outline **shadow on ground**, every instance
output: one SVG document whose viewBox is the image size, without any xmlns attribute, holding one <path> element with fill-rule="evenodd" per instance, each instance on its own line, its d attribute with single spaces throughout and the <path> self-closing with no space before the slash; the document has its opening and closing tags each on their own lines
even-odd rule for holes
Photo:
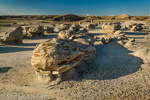
<svg viewBox="0 0 150 100">
<path fill-rule="evenodd" d="M 145 32 L 138 32 L 134 31 L 136 32 L 125 32 L 127 36 L 128 35 L 147 35 L 147 33 Z"/>
<path fill-rule="evenodd" d="M 24 51 L 33 50 L 35 48 L 28 48 L 14 47 L 9 47 L 1 46 L 0 49 L 0 53 L 6 53 L 15 52 L 19 52 Z"/>
<path fill-rule="evenodd" d="M 96 45 L 96 49 L 97 49 L 95 57 L 93 60 L 87 62 L 80 65 L 76 67 L 78 78 L 74 78 L 75 75 L 70 75 L 68 79 L 63 79 L 63 81 L 67 80 L 71 80 L 80 81 L 84 79 L 97 80 L 105 80 L 116 79 L 120 77 L 126 76 L 136 72 L 139 71 L 140 68 L 143 63 L 143 60 L 140 58 L 130 54 L 130 53 L 134 52 L 126 49 L 128 48 L 126 48 L 118 43 L 117 44 L 117 39 L 113 39 L 113 41 L 109 43 L 101 45 Z"/>
<path fill-rule="evenodd" d="M 4 73 L 9 71 L 11 68 L 12 67 L 0 67 L 0 73 Z"/>
<path fill-rule="evenodd" d="M 57 38 L 57 33 L 55 33 L 55 35 L 50 33 L 46 35 L 44 35 L 44 38 L 42 38 L 39 36 L 33 37 L 29 37 L 25 36 L 24 39 L 29 40 L 33 40 L 46 39 Z"/>
</svg>

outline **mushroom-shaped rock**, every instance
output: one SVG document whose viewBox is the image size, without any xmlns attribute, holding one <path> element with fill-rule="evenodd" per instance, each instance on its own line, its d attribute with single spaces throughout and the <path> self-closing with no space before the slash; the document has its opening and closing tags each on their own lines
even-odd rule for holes
<svg viewBox="0 0 150 100">
<path fill-rule="evenodd" d="M 69 69 L 79 65 L 79 64 L 83 62 L 91 59 L 94 57 L 96 50 L 96 49 L 93 44 L 89 39 L 90 36 L 86 36 L 82 37 L 70 40 L 54 38 L 52 39 L 50 39 L 40 44 L 34 49 L 31 61 L 32 66 L 36 69 L 36 72 L 40 74 L 45 74 L 43 73 L 49 71 L 50 73 L 46 74 L 50 76 L 47 77 L 51 77 L 57 75 L 62 75 L 60 74 L 68 70 L 70 70 Z M 56 83 L 57 84 L 61 79 L 61 77 L 59 77 L 59 78 Z M 54 78 L 49 78 L 52 79 Z M 49 80 L 52 81 L 54 80 Z M 51 76 L 50 74 L 51 73 Z"/>
<path fill-rule="evenodd" d="M 28 35 L 31 36 L 41 36 L 42 35 L 43 37 L 44 32 L 44 28 L 41 26 L 37 26 L 35 27 L 31 27 L 29 30 Z"/>
<path fill-rule="evenodd" d="M 2 43 L 11 44 L 15 44 L 13 43 L 20 44 L 21 44 L 23 39 L 23 31 L 22 33 L 23 29 L 22 27 L 17 27 L 15 28 L 11 31 L 5 33 L 2 40 L 1 41 Z"/>
</svg>

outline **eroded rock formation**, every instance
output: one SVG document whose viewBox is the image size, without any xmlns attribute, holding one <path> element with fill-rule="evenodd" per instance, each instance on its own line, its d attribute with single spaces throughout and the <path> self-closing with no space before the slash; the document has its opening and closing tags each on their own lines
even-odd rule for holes
<svg viewBox="0 0 150 100">
<path fill-rule="evenodd" d="M 28 35 L 28 36 L 32 37 L 33 36 L 42 36 L 43 38 L 44 34 L 44 28 L 41 26 L 37 26 L 29 28 Z"/>
<path fill-rule="evenodd" d="M 11 31 L 5 33 L 3 37 L 3 39 L 1 39 L 1 43 L 8 44 L 22 44 L 23 36 L 23 31 L 22 33 L 23 29 L 22 27 L 17 27 L 15 28 Z"/>
<path fill-rule="evenodd" d="M 41 80 L 43 76 L 49 78 L 48 83 L 53 84 L 57 84 L 61 79 L 62 73 L 70 69 L 71 68 L 78 66 L 79 64 L 83 62 L 91 59 L 94 57 L 96 50 L 96 49 L 94 46 L 94 38 L 93 40 L 94 35 L 90 34 L 89 35 L 78 37 L 76 37 L 70 40 L 54 38 L 52 39 L 50 39 L 40 44 L 34 49 L 31 61 L 32 66 L 34 67 L 39 78 L 40 76 Z M 53 81 L 54 80 L 56 81 Z"/>
</svg>

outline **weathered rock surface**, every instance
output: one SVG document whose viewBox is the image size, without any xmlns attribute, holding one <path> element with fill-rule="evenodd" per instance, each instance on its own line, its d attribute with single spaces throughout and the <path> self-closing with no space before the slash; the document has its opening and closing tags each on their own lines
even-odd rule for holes
<svg viewBox="0 0 150 100">
<path fill-rule="evenodd" d="M 15 28 L 11 31 L 5 33 L 3 37 L 3 39 L 1 39 L 1 42 L 5 44 L 21 44 L 23 39 L 23 31 L 22 33 L 23 29 L 22 27 L 17 27 Z"/>
<path fill-rule="evenodd" d="M 71 40 L 61 39 L 56 38 L 50 39 L 40 44 L 34 49 L 31 61 L 32 66 L 34 67 L 37 73 L 41 75 L 45 75 L 50 78 L 49 82 L 53 81 L 53 76 L 56 76 L 57 74 L 57 78 L 54 83 L 55 84 L 57 84 L 61 79 L 61 73 L 62 73 L 70 69 L 71 68 L 78 66 L 79 64 L 83 62 L 91 59 L 94 57 L 96 50 L 96 49 L 93 44 L 94 41 L 93 37 L 95 36 L 91 35 L 88 35 L 79 37 L 76 38 Z M 38 74 L 38 77 L 42 77 L 44 76 L 39 76 Z"/>
</svg>

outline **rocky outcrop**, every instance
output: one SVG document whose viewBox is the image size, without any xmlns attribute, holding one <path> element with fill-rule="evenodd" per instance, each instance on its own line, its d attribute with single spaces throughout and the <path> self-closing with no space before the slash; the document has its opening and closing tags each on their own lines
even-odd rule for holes
<svg viewBox="0 0 150 100">
<path fill-rule="evenodd" d="M 63 72 L 64 72 L 72 68 L 77 66 L 81 63 L 88 60 L 92 59 L 94 57 L 96 50 L 95 46 L 94 48 L 93 37 L 95 36 L 91 35 L 87 35 L 85 36 L 77 37 L 73 39 L 69 40 L 64 39 L 60 39 L 56 38 L 50 39 L 40 44 L 34 49 L 31 61 L 32 66 L 34 67 L 39 78 L 40 77 L 42 80 L 43 76 L 49 78 L 49 83 L 52 83 L 57 84 L 61 80 Z M 40 81 L 42 81 L 41 79 Z"/>
<path fill-rule="evenodd" d="M 23 29 L 22 27 L 17 27 L 15 28 L 11 31 L 5 33 L 3 37 L 3 39 L 1 39 L 1 43 L 8 44 L 22 44 L 23 36 L 23 31 L 22 33 Z"/>
</svg>

